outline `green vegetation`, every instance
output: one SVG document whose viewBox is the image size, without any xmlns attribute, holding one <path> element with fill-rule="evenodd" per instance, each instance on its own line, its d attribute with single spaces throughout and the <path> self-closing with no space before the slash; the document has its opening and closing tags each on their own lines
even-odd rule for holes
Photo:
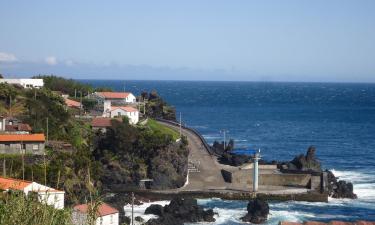
<svg viewBox="0 0 375 225">
<path fill-rule="evenodd" d="M 71 215 L 71 211 L 68 209 L 59 210 L 41 203 L 30 197 L 29 198 L 25 197 L 22 193 L 16 193 L 6 194 L 2 193 L 0 197 L 0 225 L 38 225 L 42 224 L 55 225 L 68 225 L 72 224 Z"/>
<path fill-rule="evenodd" d="M 82 92 L 82 96 L 86 96 L 89 93 L 93 92 L 94 88 L 89 85 L 78 82 L 71 79 L 66 79 L 64 78 L 51 75 L 39 75 L 32 78 L 36 78 L 43 79 L 44 83 L 44 87 L 47 89 L 55 91 L 59 91 L 63 93 L 68 94 L 71 96 L 75 96 L 76 93 L 78 97 Z"/>
<path fill-rule="evenodd" d="M 141 95 L 141 99 L 147 99 L 146 110 L 146 114 L 148 117 L 155 118 L 162 118 L 167 120 L 176 121 L 176 115 L 175 108 L 169 105 L 160 97 L 156 91 L 152 91 L 151 93 L 143 92 Z"/>
<path fill-rule="evenodd" d="M 46 88 L 38 89 L 25 89 L 6 84 L 0 84 L 0 115 L 14 116 L 31 125 L 33 132 L 42 132 L 47 133 L 47 122 L 49 140 L 58 141 L 63 141 L 72 145 L 74 151 L 64 152 L 47 147 L 47 156 L 25 155 L 0 155 L 0 173 L 10 177 L 34 181 L 66 192 L 65 199 L 66 206 L 84 202 L 91 197 L 93 192 L 99 195 L 119 189 L 137 188 L 140 180 L 146 178 L 154 179 L 151 187 L 156 189 L 175 188 L 180 187 L 184 184 L 187 173 L 188 155 L 187 142 L 185 137 L 178 143 L 179 134 L 174 130 L 157 123 L 153 118 L 175 119 L 175 113 L 174 108 L 170 106 L 154 92 L 150 93 L 147 97 L 146 114 L 149 118 L 147 125 L 131 126 L 126 116 L 122 122 L 112 119 L 112 127 L 107 129 L 105 133 L 101 131 L 94 132 L 90 126 L 90 121 L 73 117 L 75 112 L 67 108 L 63 99 L 56 91 L 74 94 L 75 88 L 89 91 L 96 90 L 89 86 L 82 85 L 75 81 L 53 76 L 38 76 L 45 79 Z M 0 215 L 3 212 L 10 215 L 0 217 L 4 222 L 13 220 L 22 224 L 21 220 L 30 219 L 23 214 L 40 205 L 33 205 L 26 200 L 10 197 L 1 203 Z M 20 210 L 11 212 L 7 204 L 13 201 L 20 201 L 11 204 L 19 204 L 30 208 L 24 211 Z M 57 222 L 55 224 L 67 224 L 63 222 L 65 210 L 60 213 L 48 211 Z M 95 107 L 94 101 L 83 98 L 83 105 L 87 111 Z M 45 217 L 41 216 L 40 220 L 34 220 L 41 224 L 54 224 L 42 221 Z M 17 214 L 20 220 L 14 220 Z M 40 213 L 36 209 L 34 213 Z"/>
<path fill-rule="evenodd" d="M 153 119 L 149 118 L 147 122 L 147 126 L 154 132 L 160 132 L 165 135 L 169 135 L 172 136 L 173 140 L 177 140 L 180 136 L 178 132 L 173 129 L 170 128 L 163 125 L 162 125 Z"/>
<path fill-rule="evenodd" d="M 128 188 L 137 186 L 140 179 L 149 178 L 154 179 L 152 187 L 157 189 L 181 187 L 185 182 L 188 151 L 186 147 L 187 143 L 185 142 L 176 143 L 172 135 L 159 130 L 154 127 L 154 129 L 147 126 L 143 127 L 132 127 L 125 119 L 122 123 L 117 120 L 112 120 L 112 127 L 108 129 L 106 133 L 97 132 L 96 137 L 97 147 L 94 151 L 95 160 L 102 162 L 104 165 L 103 175 L 101 180 L 104 186 L 109 186 L 114 184 Z"/>
</svg>

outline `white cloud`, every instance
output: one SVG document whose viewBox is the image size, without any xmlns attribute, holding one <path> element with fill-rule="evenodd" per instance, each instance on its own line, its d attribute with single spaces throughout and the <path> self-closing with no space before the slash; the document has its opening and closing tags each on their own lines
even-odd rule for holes
<svg viewBox="0 0 375 225">
<path fill-rule="evenodd" d="M 12 62 L 17 61 L 17 59 L 14 54 L 2 52 L 0 52 L 0 62 Z"/>
<path fill-rule="evenodd" d="M 57 63 L 57 58 L 53 56 L 49 56 L 45 58 L 45 62 L 49 65 L 56 65 Z"/>
</svg>

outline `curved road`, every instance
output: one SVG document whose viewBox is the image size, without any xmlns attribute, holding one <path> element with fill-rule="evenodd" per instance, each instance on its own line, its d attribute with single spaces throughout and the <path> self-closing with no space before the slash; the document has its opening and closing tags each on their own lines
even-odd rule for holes
<svg viewBox="0 0 375 225">
<path fill-rule="evenodd" d="M 217 157 L 213 156 L 208 153 L 199 137 L 192 132 L 186 129 L 182 129 L 182 134 L 187 137 L 188 141 L 189 155 L 189 161 L 199 164 L 198 166 L 199 172 L 189 172 L 188 179 L 188 183 L 183 187 L 178 190 L 194 191 L 226 189 L 228 185 L 224 180 L 221 173 L 222 166 L 217 163 Z M 179 128 L 173 125 L 164 122 L 158 121 L 160 123 L 173 129 L 178 130 Z"/>
</svg>

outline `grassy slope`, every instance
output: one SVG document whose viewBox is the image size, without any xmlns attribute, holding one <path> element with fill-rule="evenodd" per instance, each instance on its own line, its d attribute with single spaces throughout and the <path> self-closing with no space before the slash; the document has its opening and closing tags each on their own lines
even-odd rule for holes
<svg viewBox="0 0 375 225">
<path fill-rule="evenodd" d="M 161 124 L 154 120 L 149 118 L 147 124 L 153 131 L 159 131 L 163 133 L 164 134 L 172 135 L 173 139 L 176 140 L 179 138 L 179 133 L 176 131 L 172 129 Z"/>
</svg>

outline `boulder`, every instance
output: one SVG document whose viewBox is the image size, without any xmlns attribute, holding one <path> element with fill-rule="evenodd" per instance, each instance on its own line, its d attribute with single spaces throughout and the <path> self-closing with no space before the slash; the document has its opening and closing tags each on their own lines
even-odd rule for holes
<svg viewBox="0 0 375 225">
<path fill-rule="evenodd" d="M 146 214 L 151 214 L 156 215 L 160 217 L 163 216 L 164 212 L 163 206 L 157 204 L 154 204 L 150 205 L 150 206 L 146 208 L 145 213 Z"/>
<path fill-rule="evenodd" d="M 241 218 L 242 221 L 257 224 L 264 223 L 268 218 L 269 211 L 269 207 L 268 203 L 262 200 L 258 199 L 253 199 L 255 200 L 250 200 L 247 206 L 247 210 L 248 212 L 245 216 Z"/>
<path fill-rule="evenodd" d="M 322 171 L 320 162 L 317 160 L 315 154 L 316 150 L 314 146 L 310 146 L 307 151 L 306 155 L 300 154 L 302 155 L 297 156 L 291 161 L 287 164 L 289 170 L 312 171 L 315 172 L 320 172 Z"/>
<path fill-rule="evenodd" d="M 214 214 L 213 210 L 205 210 L 200 206 L 197 203 L 196 199 L 188 198 L 182 198 L 179 197 L 172 199 L 169 205 L 165 205 L 159 218 L 150 220 L 145 224 L 150 225 L 182 225 L 185 223 L 208 222 L 213 222 L 216 220 L 213 218 Z M 149 212 L 159 213 L 161 210 L 159 207 L 155 206 L 151 208 L 151 206 L 147 208 Z"/>
<path fill-rule="evenodd" d="M 327 175 L 328 185 L 327 183 L 329 195 L 330 196 L 334 198 L 346 198 L 355 199 L 358 197 L 357 196 L 353 191 L 353 184 L 350 182 L 349 182 L 342 180 L 338 180 L 338 179 L 331 171 L 327 170 L 326 169 Z"/>
</svg>

